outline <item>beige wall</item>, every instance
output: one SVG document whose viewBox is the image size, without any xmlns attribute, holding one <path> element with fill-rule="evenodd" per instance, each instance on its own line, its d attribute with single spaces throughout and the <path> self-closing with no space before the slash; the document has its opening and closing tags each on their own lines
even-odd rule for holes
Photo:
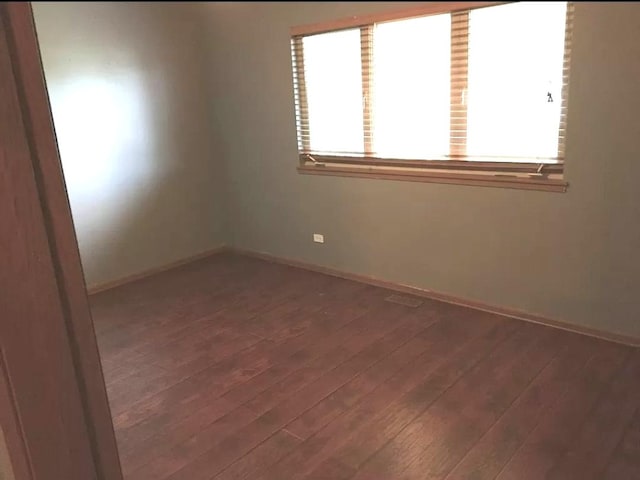
<svg viewBox="0 0 640 480">
<path fill-rule="evenodd" d="M 59 146 L 86 277 L 89 285 L 98 284 L 180 259 L 226 243 L 222 182 L 218 173 L 220 160 L 213 155 L 209 137 L 209 112 L 206 106 L 206 86 L 202 60 L 203 46 L 195 18 L 198 13 L 191 4 L 165 3 L 52 3 L 33 4 Z"/>
<path fill-rule="evenodd" d="M 391 3 L 317 3 L 206 4 L 213 125 L 216 147 L 226 162 L 234 243 L 238 247 L 275 254 L 529 312 L 580 325 L 640 337 L 640 188 L 640 41 L 640 4 L 579 3 L 576 7 L 575 30 L 570 99 L 566 175 L 571 187 L 566 194 L 459 186 L 298 175 L 288 27 L 392 8 Z M 325 234 L 325 245 L 311 243 L 313 231 Z"/>
</svg>

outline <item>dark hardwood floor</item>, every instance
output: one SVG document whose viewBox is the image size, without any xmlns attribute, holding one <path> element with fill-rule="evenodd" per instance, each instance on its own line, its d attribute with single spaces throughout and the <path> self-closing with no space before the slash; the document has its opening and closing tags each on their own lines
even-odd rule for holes
<svg viewBox="0 0 640 480">
<path fill-rule="evenodd" d="M 416 308 L 386 301 L 392 291 L 240 256 L 223 254 L 93 296 L 92 307 L 125 478 L 131 480 L 445 479 L 640 479 L 640 350 L 448 304 L 426 300 Z"/>
</svg>

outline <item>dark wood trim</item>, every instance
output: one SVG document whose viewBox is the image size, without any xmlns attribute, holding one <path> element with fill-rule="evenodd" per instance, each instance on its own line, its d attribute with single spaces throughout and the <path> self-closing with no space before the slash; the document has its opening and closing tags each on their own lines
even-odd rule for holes
<svg viewBox="0 0 640 480">
<path fill-rule="evenodd" d="M 88 287 L 88 293 L 91 295 L 118 287 L 130 283 L 185 265 L 211 256 L 228 250 L 227 246 L 221 246 L 157 267 L 149 269 L 130 275 L 118 279 Z"/>
<path fill-rule="evenodd" d="M 253 257 L 272 262 L 291 266 L 324 274 L 334 276 L 400 292 L 462 306 L 524 321 L 535 323 L 621 344 L 640 348 L 640 338 L 632 337 L 576 325 L 511 308 L 493 305 L 482 302 L 412 286 L 401 284 L 363 275 L 270 254 L 232 247 L 229 250 L 237 254 Z"/>
<path fill-rule="evenodd" d="M 353 16 L 331 21 L 290 27 L 290 36 L 303 36 L 351 28 L 356 28 L 372 24 L 377 23 L 415 17 L 439 14 L 498 5 L 508 2 L 424 2 L 414 7 L 394 10 L 367 15 Z"/>
<path fill-rule="evenodd" d="M 3 281 L 11 282 L 10 275 L 15 275 L 11 308 L 23 312 L 19 329 L 5 323 L 3 330 L 3 365 L 10 383 L 4 382 L 2 398 L 11 397 L 11 404 L 3 405 L 13 411 L 21 431 L 6 440 L 17 480 L 43 480 L 56 477 L 71 480 L 121 480 L 122 476 L 111 418 L 81 266 L 58 153 L 30 3 L 8 2 L 0 5 L 6 54 L 10 58 L 11 68 L 4 72 L 3 113 L 4 128 L 22 129 L 5 151 L 4 165 L 0 162 L 0 170 L 19 179 L 6 193 L 16 204 L 16 216 L 8 216 L 3 220 L 32 232 L 25 238 L 16 230 L 13 244 L 4 254 L 26 259 L 17 269 L 15 259 L 9 263 Z M 14 120 L 13 104 L 19 109 L 20 125 Z M 33 352 L 27 363 L 20 359 L 29 352 Z M 19 464 L 27 462 L 29 473 Z M 9 312 L 8 323 L 16 312 Z M 23 350 L 22 354 L 16 351 L 16 344 Z M 15 85 L 9 86 L 9 76 Z"/>
<path fill-rule="evenodd" d="M 532 178 L 514 174 L 498 174 L 493 175 L 478 173 L 467 173 L 442 170 L 438 171 L 422 170 L 395 169 L 380 167 L 353 167 L 338 165 L 320 164 L 298 166 L 297 171 L 301 174 L 363 178 L 385 180 L 390 180 L 475 186 L 544 191 L 562 193 L 567 191 L 568 183 L 560 179 L 552 179 L 541 176 Z"/>
</svg>

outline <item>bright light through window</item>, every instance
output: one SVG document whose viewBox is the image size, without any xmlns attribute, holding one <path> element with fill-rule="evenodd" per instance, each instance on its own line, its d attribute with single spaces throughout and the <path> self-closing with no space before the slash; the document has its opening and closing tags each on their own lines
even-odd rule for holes
<svg viewBox="0 0 640 480">
<path fill-rule="evenodd" d="M 360 33 L 358 29 L 305 37 L 303 41 L 305 64 L 305 79 L 309 114 L 310 148 L 314 151 L 345 153 L 362 152 L 364 143 L 363 130 L 363 120 Z"/>
<path fill-rule="evenodd" d="M 382 159 L 456 160 L 500 162 L 528 163 L 538 168 L 539 163 L 556 163 L 563 160 L 568 84 L 568 55 L 570 51 L 571 32 L 564 29 L 571 24 L 573 5 L 565 2 L 516 2 L 508 4 L 369 24 L 341 31 L 293 35 L 292 41 L 300 154 L 313 154 L 330 157 L 344 156 L 343 163 L 362 155 L 362 163 Z"/>
<path fill-rule="evenodd" d="M 540 157 L 556 157 L 558 149 L 558 132 L 561 109 L 562 67 L 563 66 L 566 2 L 524 2 L 484 9 L 472 10 L 469 15 L 469 40 L 468 119 L 467 154 L 471 156 Z"/>
<path fill-rule="evenodd" d="M 373 96 L 374 153 L 382 157 L 405 158 L 424 158 L 444 156 L 448 152 L 449 144 L 450 38 L 450 15 L 446 14 L 375 25 L 374 36 Z"/>
</svg>

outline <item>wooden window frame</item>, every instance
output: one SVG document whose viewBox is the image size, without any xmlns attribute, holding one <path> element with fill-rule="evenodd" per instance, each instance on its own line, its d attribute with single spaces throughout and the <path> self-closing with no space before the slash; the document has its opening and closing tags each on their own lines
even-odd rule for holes
<svg viewBox="0 0 640 480">
<path fill-rule="evenodd" d="M 566 192 L 569 183 L 564 180 L 564 161 L 567 101 L 568 93 L 567 84 L 563 81 L 561 114 L 557 157 L 541 160 L 513 161 L 513 158 L 494 158 L 470 159 L 466 154 L 467 121 L 465 96 L 468 85 L 468 36 L 465 41 L 455 38 L 454 23 L 461 24 L 468 23 L 468 14 L 471 9 L 500 5 L 510 2 L 433 2 L 409 9 L 399 10 L 364 16 L 354 16 L 329 22 L 294 27 L 290 28 L 296 103 L 296 119 L 298 135 L 299 163 L 297 169 L 300 174 L 340 176 L 510 188 L 559 192 Z M 450 154 L 445 158 L 412 160 L 393 158 L 381 158 L 373 155 L 373 132 L 374 120 L 370 101 L 373 85 L 373 27 L 377 23 L 445 13 L 452 14 L 451 70 L 450 133 Z M 303 44 L 302 40 L 305 36 L 355 28 L 360 28 L 362 84 L 364 155 L 331 155 L 311 152 L 309 138 L 304 132 L 309 132 L 309 117 L 304 74 Z M 573 5 L 569 1 L 565 37 L 565 51 L 563 65 L 563 79 L 568 80 Z"/>
</svg>

